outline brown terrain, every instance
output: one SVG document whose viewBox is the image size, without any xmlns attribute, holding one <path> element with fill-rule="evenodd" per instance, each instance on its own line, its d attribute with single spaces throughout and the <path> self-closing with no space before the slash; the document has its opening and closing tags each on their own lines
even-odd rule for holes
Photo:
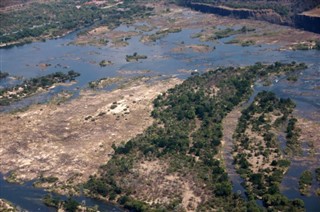
<svg viewBox="0 0 320 212">
<path fill-rule="evenodd" d="M 1 139 L 0 160 L 0 173 L 8 174 L 7 179 L 11 181 L 25 181 L 42 177 L 57 177 L 59 181 L 55 182 L 56 191 L 63 193 L 60 185 L 73 185 L 87 181 L 88 177 L 96 172 L 101 164 L 105 164 L 113 154 L 112 144 L 118 145 L 143 132 L 154 120 L 149 116 L 152 109 L 152 100 L 159 94 L 177 84 L 181 81 L 174 78 L 163 81 L 159 81 L 150 85 L 146 83 L 146 79 L 137 80 L 126 86 L 108 93 L 88 90 L 81 93 L 81 97 L 61 104 L 34 105 L 25 111 L 0 115 L 0 131 Z M 44 187 L 50 186 L 44 183 Z"/>
<path fill-rule="evenodd" d="M 175 199 L 182 199 L 181 209 L 187 211 L 194 211 L 197 207 L 207 196 L 204 192 L 206 192 L 200 186 L 196 184 L 191 172 L 188 176 L 176 173 L 172 173 L 168 170 L 169 166 L 169 162 L 157 160 L 150 161 L 148 160 L 142 160 L 137 163 L 135 168 L 131 172 L 122 182 L 126 181 L 127 185 L 122 183 L 122 186 L 126 187 L 133 192 L 133 197 L 140 200 L 146 202 L 151 205 L 154 204 L 163 204 L 161 205 L 169 204 Z"/>
<path fill-rule="evenodd" d="M 314 167 L 319 166 L 320 150 L 320 139 L 319 141 L 320 135 L 320 130 L 319 132 L 320 127 L 320 123 L 316 121 L 310 120 L 303 118 L 299 117 L 301 118 L 298 118 L 297 126 L 300 130 L 300 140 L 301 142 L 306 144 L 307 157 L 298 157 L 298 159 L 300 159 L 304 161 L 308 160 L 312 162 L 314 166 Z M 319 117 L 319 112 L 318 115 Z"/>
<path fill-rule="evenodd" d="M 17 211 L 10 203 L 2 199 L 0 199 L 0 211 L 3 212 L 13 212 Z"/>
<path fill-rule="evenodd" d="M 320 17 L 320 8 L 316 8 L 302 13 L 304 15 L 316 17 Z"/>
<path fill-rule="evenodd" d="M 39 3 L 46 3 L 54 1 L 59 1 L 57 0 L 1 0 L 0 3 L 0 12 L 7 12 L 12 11 L 25 9 L 26 7 L 32 3 L 36 2 Z"/>
<path fill-rule="evenodd" d="M 111 47 L 121 47 L 127 45 L 124 39 L 128 37 L 141 36 L 141 42 L 152 43 L 150 39 L 150 35 L 146 36 L 142 33 L 155 29 L 159 32 L 172 29 L 200 29 L 203 36 L 199 37 L 201 41 L 206 41 L 218 31 L 215 27 L 222 25 L 228 27 L 240 27 L 244 26 L 255 29 L 255 31 L 248 32 L 235 35 L 235 39 L 239 40 L 239 43 L 247 41 L 253 41 L 255 45 L 266 44 L 271 44 L 278 45 L 280 49 L 291 49 L 298 44 L 311 40 L 320 40 L 320 35 L 318 34 L 301 30 L 290 27 L 277 25 L 262 21 L 246 19 L 237 19 L 229 17 L 224 17 L 212 14 L 198 12 L 185 8 L 174 5 L 167 6 L 160 3 L 150 3 L 146 5 L 154 8 L 154 15 L 144 19 L 137 19 L 136 22 L 147 22 L 144 26 L 132 24 L 135 26 L 135 30 L 127 32 L 123 31 L 114 31 L 110 30 L 105 27 L 98 27 L 77 38 L 74 43 L 80 45 L 86 45 L 86 44 L 99 46 L 107 44 L 99 42 L 102 40 L 107 40 L 111 43 Z M 188 49 L 197 52 L 210 52 L 210 49 L 197 45 L 185 46 L 180 43 L 177 43 L 177 47 L 172 50 L 175 51 L 184 51 Z M 216 43 L 221 41 L 212 41 Z"/>
</svg>

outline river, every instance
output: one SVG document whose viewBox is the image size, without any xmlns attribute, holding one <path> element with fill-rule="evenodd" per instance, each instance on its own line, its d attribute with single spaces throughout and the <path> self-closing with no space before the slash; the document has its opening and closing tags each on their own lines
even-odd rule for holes
<svg viewBox="0 0 320 212">
<path fill-rule="evenodd" d="M 191 38 L 191 34 L 198 33 L 202 29 L 185 29 L 178 33 L 173 33 L 153 43 L 145 44 L 139 41 L 141 35 L 133 37 L 128 41 L 129 45 L 125 47 L 114 48 L 109 45 L 101 47 L 68 45 L 76 38 L 76 32 L 59 39 L 33 43 L 22 46 L 5 49 L 0 49 L 1 58 L 0 69 L 14 76 L 21 76 L 25 78 L 37 77 L 58 71 L 65 72 L 72 69 L 82 74 L 77 80 L 77 83 L 70 86 L 59 86 L 42 95 L 38 95 L 13 104 L 9 107 L 0 108 L 2 112 L 24 107 L 30 104 L 45 102 L 57 93 L 66 90 L 76 92 L 82 88 L 87 88 L 88 82 L 105 77 L 124 77 L 141 76 L 142 74 L 125 75 L 122 71 L 152 70 L 142 75 L 149 76 L 175 76 L 185 80 L 190 74 L 179 70 L 197 70 L 203 72 L 210 68 L 215 68 L 221 66 L 240 66 L 249 65 L 259 62 L 272 63 L 276 61 L 285 62 L 304 62 L 310 67 L 301 73 L 297 83 L 288 83 L 285 77 L 279 77 L 268 87 L 256 85 L 256 91 L 264 89 L 274 91 L 279 97 L 292 98 L 297 104 L 297 113 L 301 116 L 319 122 L 312 114 L 320 111 L 320 91 L 314 88 L 320 85 L 320 51 L 278 51 L 278 46 L 267 45 L 243 47 L 235 45 L 228 45 L 223 43 L 233 38 L 221 39 L 217 42 L 204 42 Z M 40 189 L 33 188 L 29 182 L 23 185 L 8 184 L 0 178 L 1 187 L 0 198 L 4 198 L 25 209 L 32 211 L 38 210 L 43 211 L 52 211 L 41 203 L 41 199 L 46 192 Z M 189 51 L 175 53 L 171 50 L 183 41 L 185 45 L 204 44 L 215 47 L 214 51 L 207 53 L 200 53 Z M 305 167 L 296 163 L 289 170 L 282 185 L 290 186 L 292 178 L 296 180 Z M 320 198 L 313 196 L 303 198 L 308 212 L 320 207 Z M 125 60 L 127 54 L 132 54 L 136 52 L 148 56 L 147 60 L 139 60 L 139 62 L 129 62 Z M 301 198 L 300 194 L 287 189 L 282 190 L 289 198 Z M 18 81 L 10 79 L 0 81 L 0 86 L 10 86 Z M 101 60 L 111 60 L 113 65 L 105 67 L 98 66 Z M 119 210 L 107 204 L 101 211 Z M 117 30 L 128 31 L 133 27 L 121 26 Z M 38 66 L 42 63 L 51 64 L 46 69 Z M 94 200 L 86 199 L 87 203 L 97 204 Z M 239 183 L 234 185 L 236 190 L 241 190 Z"/>
</svg>

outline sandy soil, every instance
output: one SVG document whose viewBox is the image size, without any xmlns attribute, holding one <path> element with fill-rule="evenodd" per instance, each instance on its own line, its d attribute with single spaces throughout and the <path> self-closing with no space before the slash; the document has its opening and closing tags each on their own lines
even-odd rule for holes
<svg viewBox="0 0 320 212">
<path fill-rule="evenodd" d="M 157 161 L 159 160 L 151 161 L 146 160 L 144 161 L 140 161 L 137 166 L 133 171 L 133 176 L 125 178 L 127 183 L 128 181 L 128 186 L 132 189 L 134 194 L 133 196 L 138 199 L 146 202 L 150 204 L 168 204 L 176 199 L 182 199 L 182 203 L 180 206 L 186 211 L 194 211 L 201 202 L 203 197 L 205 196 L 200 186 L 196 185 L 193 180 L 191 175 L 189 176 L 181 176 L 176 173 L 168 173 L 168 163 L 165 161 Z"/>
<path fill-rule="evenodd" d="M 173 78 L 168 80 L 156 82 L 151 85 L 146 84 L 143 80 L 133 83 L 128 87 L 109 92 L 83 91 L 80 98 L 58 105 L 53 104 L 41 105 L 35 105 L 25 111 L 12 114 L 0 114 L 0 134 L 1 138 L 0 161 L 0 172 L 5 173 L 12 172 L 17 180 L 29 180 L 37 178 L 41 175 L 45 177 L 52 176 L 57 177 L 62 184 L 66 183 L 75 184 L 86 181 L 88 177 L 96 172 L 101 164 L 105 164 L 113 154 L 112 143 L 119 144 L 143 132 L 154 120 L 149 116 L 152 109 L 152 100 L 160 93 L 177 84 L 181 81 Z"/>
<path fill-rule="evenodd" d="M 315 17 L 320 17 L 320 8 L 317 8 L 310 10 L 303 13 L 301 14 Z"/>
<path fill-rule="evenodd" d="M 11 204 L 6 201 L 2 199 L 0 199 L 0 211 L 7 212 L 13 212 L 17 211 Z"/>
<path fill-rule="evenodd" d="M 173 48 L 172 51 L 176 53 L 186 52 L 186 51 L 190 50 L 197 53 L 207 53 L 213 51 L 213 48 L 207 45 L 180 45 L 180 46 Z"/>
<path fill-rule="evenodd" d="M 302 118 L 298 118 L 297 126 L 300 130 L 300 140 L 305 143 L 307 144 L 307 150 L 309 157 L 307 158 L 302 159 L 305 160 L 310 160 L 314 162 L 315 164 L 319 166 L 320 158 L 320 130 L 319 132 L 320 126 L 320 122 L 309 120 Z"/>
</svg>

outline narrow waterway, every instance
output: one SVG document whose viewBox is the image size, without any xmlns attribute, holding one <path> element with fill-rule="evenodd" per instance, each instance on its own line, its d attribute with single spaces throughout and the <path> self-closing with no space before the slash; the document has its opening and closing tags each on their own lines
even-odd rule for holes
<svg viewBox="0 0 320 212">
<path fill-rule="evenodd" d="M 6 182 L 3 178 L 3 175 L 0 174 L 0 198 L 7 200 L 14 204 L 19 210 L 32 212 L 37 211 L 50 212 L 54 212 L 57 210 L 54 208 L 48 207 L 44 205 L 42 200 L 44 196 L 50 193 L 40 188 L 33 187 L 33 182 L 29 182 L 22 184 L 14 184 Z M 80 203 L 85 203 L 85 205 L 91 207 L 98 206 L 99 210 L 109 212 L 119 212 L 123 211 L 122 209 L 106 202 L 101 201 L 89 198 L 82 196 L 74 196 L 73 199 Z M 53 194 L 52 195 L 61 199 L 61 200 L 65 200 L 69 197 L 61 195 Z"/>
<path fill-rule="evenodd" d="M 243 180 L 237 172 L 235 166 L 233 162 L 234 161 L 233 156 L 233 152 L 234 142 L 232 137 L 236 129 L 238 122 L 239 119 L 241 115 L 241 108 L 238 107 L 234 109 L 224 118 L 222 125 L 223 123 L 223 146 L 222 148 L 225 165 L 229 177 L 232 182 L 233 186 L 233 192 L 239 194 L 246 199 L 245 190 L 243 186 L 240 184 L 244 181 Z"/>
</svg>

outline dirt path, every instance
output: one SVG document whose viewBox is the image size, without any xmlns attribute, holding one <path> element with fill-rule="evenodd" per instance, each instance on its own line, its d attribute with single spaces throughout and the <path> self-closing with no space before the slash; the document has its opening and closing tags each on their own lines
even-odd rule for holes
<svg viewBox="0 0 320 212">
<path fill-rule="evenodd" d="M 225 166 L 228 174 L 230 178 L 233 183 L 233 191 L 238 193 L 240 190 L 243 195 L 244 193 L 244 188 L 239 184 L 243 181 L 241 177 L 236 172 L 235 165 L 234 167 L 233 160 L 233 139 L 232 137 L 236 129 L 238 122 L 239 119 L 241 115 L 241 108 L 237 107 L 228 114 L 224 119 L 222 123 L 223 125 L 223 131 L 222 146 L 221 153 L 224 159 Z"/>
<path fill-rule="evenodd" d="M 151 85 L 141 81 L 134 83 L 129 87 L 106 93 L 90 91 L 83 92 L 79 98 L 67 103 L 59 105 L 50 104 L 33 106 L 26 111 L 13 114 L 0 114 L 0 136 L 1 140 L 0 157 L 0 171 L 5 174 L 12 171 L 14 179 L 28 180 L 35 179 L 42 175 L 46 177 L 57 177 L 62 184 L 67 183 L 71 185 L 86 181 L 90 175 L 94 174 L 100 166 L 108 161 L 113 153 L 112 144 L 120 144 L 141 133 L 154 122 L 150 115 L 152 108 L 152 100 L 159 94 L 179 83 L 178 78 L 164 81 L 158 81 Z"/>
</svg>

